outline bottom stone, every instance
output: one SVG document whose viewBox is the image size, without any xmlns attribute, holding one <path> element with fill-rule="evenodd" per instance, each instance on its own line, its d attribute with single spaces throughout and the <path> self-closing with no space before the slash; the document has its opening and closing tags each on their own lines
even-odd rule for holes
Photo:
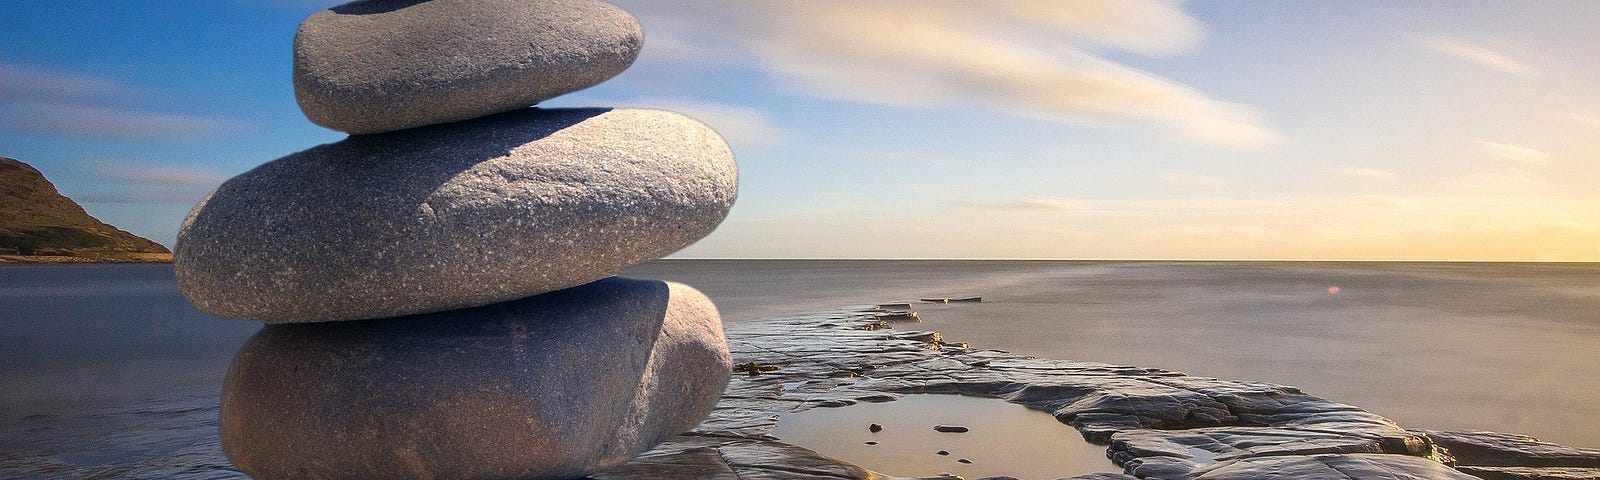
<svg viewBox="0 0 1600 480">
<path fill-rule="evenodd" d="M 611 278 L 578 287 L 484 307 L 389 319 L 266 326 L 245 345 L 228 371 L 220 411 L 221 443 L 226 454 L 242 471 L 256 478 L 382 479 L 551 479 L 579 477 L 622 462 L 699 423 L 716 403 L 728 382 L 731 365 L 716 306 L 692 287 L 664 282 Z"/>
</svg>

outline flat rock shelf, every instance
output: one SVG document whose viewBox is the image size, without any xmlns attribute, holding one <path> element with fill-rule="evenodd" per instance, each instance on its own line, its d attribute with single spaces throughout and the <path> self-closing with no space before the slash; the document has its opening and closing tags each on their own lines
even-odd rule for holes
<svg viewBox="0 0 1600 480">
<path fill-rule="evenodd" d="M 622 465 L 590 476 L 596 480 L 671 479 L 894 479 L 784 442 L 771 434 L 781 415 L 819 408 L 894 401 L 902 395 L 928 393 L 997 398 L 1046 412 L 1106 449 L 1108 457 L 1127 473 L 1074 476 L 1080 479 L 1536 479 L 1600 479 L 1600 452 L 1541 442 L 1526 436 L 1481 432 L 1436 432 L 1405 429 L 1376 414 L 1302 393 L 1294 387 L 1196 377 L 1166 370 L 1033 358 L 946 341 L 939 333 L 904 330 L 916 323 L 884 321 L 886 310 L 856 308 L 725 324 L 735 367 L 734 377 L 710 417 L 699 426 Z M 217 441 L 215 396 L 176 396 L 172 399 L 84 417 L 39 416 L 0 433 L 0 478 L 244 479 L 222 456 Z M 115 439 L 74 434 L 76 424 L 127 423 Z M 842 430 L 865 425 L 839 425 Z"/>
<path fill-rule="evenodd" d="M 863 307 L 726 325 L 736 371 L 733 380 L 712 415 L 696 429 L 662 445 L 629 464 L 592 476 L 600 480 L 660 478 L 817 478 L 862 479 L 893 478 L 783 443 L 771 434 L 781 414 L 867 402 L 890 402 L 905 394 L 954 394 L 1002 399 L 1051 414 L 1058 420 L 1074 427 L 1089 441 L 1107 446 L 1107 456 L 1128 473 L 1083 475 L 1078 479 L 1251 479 L 1282 478 L 1321 479 L 1600 479 L 1600 452 L 1563 447 L 1522 436 L 1479 432 L 1429 432 L 1405 429 L 1376 414 L 1309 395 L 1289 386 L 1196 377 L 1166 370 L 1033 358 L 949 342 L 940 333 L 894 329 L 915 324 L 885 321 L 894 311 Z"/>
</svg>

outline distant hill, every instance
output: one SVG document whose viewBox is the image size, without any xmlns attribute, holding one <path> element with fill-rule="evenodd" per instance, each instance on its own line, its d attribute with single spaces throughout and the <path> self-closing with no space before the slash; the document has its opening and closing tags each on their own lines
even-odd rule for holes
<svg viewBox="0 0 1600 480">
<path fill-rule="evenodd" d="M 160 244 L 106 224 L 89 215 L 81 206 L 59 193 L 54 185 L 32 166 L 10 158 L 0 157 L 0 263 L 27 262 L 160 262 L 171 261 L 172 256 L 169 250 Z"/>
</svg>

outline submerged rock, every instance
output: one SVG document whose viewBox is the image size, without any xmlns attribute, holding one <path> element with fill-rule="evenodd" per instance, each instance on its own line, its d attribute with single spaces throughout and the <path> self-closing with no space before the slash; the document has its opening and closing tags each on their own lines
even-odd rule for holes
<svg viewBox="0 0 1600 480">
<path fill-rule="evenodd" d="M 716 309 L 702 294 L 684 285 L 614 278 L 535 297 L 466 310 L 381 320 L 267 326 L 246 344 L 230 369 L 222 397 L 219 423 L 223 450 L 241 470 L 259 479 L 306 478 L 498 478 L 549 479 L 578 477 L 623 462 L 698 423 L 723 393 L 731 365 Z"/>
<path fill-rule="evenodd" d="M 471 307 L 516 299 L 590 282 L 676 251 L 710 233 L 726 215 L 736 197 L 737 173 L 732 153 L 716 131 L 683 115 L 657 110 L 527 109 L 482 119 L 381 135 L 354 137 L 280 158 L 229 180 L 194 208 L 179 233 L 174 265 L 182 292 L 202 311 L 223 317 L 260 319 L 272 323 L 332 321 L 390 317 Z"/>
<path fill-rule="evenodd" d="M 465 120 L 533 105 L 547 99 L 597 84 L 622 72 L 635 60 L 642 47 L 642 29 L 634 17 L 622 10 L 599 0 L 369 0 L 350 3 L 316 13 L 304 20 L 295 38 L 293 72 L 296 96 L 305 115 L 318 125 L 355 134 L 370 134 Z"/>
</svg>

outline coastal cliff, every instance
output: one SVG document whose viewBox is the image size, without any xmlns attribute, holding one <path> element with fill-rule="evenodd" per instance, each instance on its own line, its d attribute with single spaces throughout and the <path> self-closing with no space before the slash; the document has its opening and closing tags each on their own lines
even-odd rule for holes
<svg viewBox="0 0 1600 480">
<path fill-rule="evenodd" d="M 39 171 L 26 163 L 0 156 L 0 263 L 82 263 L 105 262 L 168 262 L 172 259 L 170 251 L 160 244 L 102 222 L 90 215 L 78 204 L 59 193 L 55 186 Z"/>
</svg>

